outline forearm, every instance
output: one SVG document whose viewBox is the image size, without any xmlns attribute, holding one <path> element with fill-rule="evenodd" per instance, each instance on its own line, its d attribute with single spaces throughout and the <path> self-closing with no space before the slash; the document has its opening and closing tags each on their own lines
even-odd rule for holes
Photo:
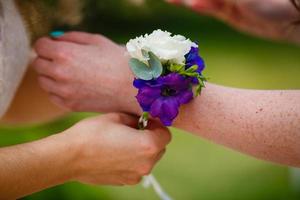
<svg viewBox="0 0 300 200">
<path fill-rule="evenodd" d="M 216 85 L 208 84 L 205 90 L 204 88 L 202 95 L 186 106 L 182 109 L 175 125 L 177 127 L 189 131 L 236 150 L 264 159 L 284 164 L 296 166 L 300 166 L 300 91 L 266 91 L 244 90 L 222 87 Z"/>
<path fill-rule="evenodd" d="M 64 138 L 64 135 L 59 134 L 34 142 L 0 149 L 0 199 L 16 199 L 52 186 L 66 182 L 72 175 L 71 164 L 75 158 L 69 155 L 74 154 Z"/>
<path fill-rule="evenodd" d="M 297 44 L 300 44 L 300 0 L 267 0 L 263 1 L 259 0 L 241 0 L 237 1 L 233 0 L 168 0 L 166 1 L 179 4 L 183 4 L 200 13 L 210 15 L 222 20 L 240 30 L 246 32 L 265 38 L 287 41 Z"/>
</svg>

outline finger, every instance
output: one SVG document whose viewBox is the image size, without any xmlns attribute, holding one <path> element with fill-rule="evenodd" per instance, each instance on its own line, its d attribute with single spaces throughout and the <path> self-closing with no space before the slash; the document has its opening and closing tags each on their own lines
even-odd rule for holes
<svg viewBox="0 0 300 200">
<path fill-rule="evenodd" d="M 137 129 L 138 123 L 139 118 L 136 116 L 128 114 L 122 113 L 110 113 L 112 114 L 107 114 L 106 116 L 110 121 L 127 126 L 134 129 Z"/>
<path fill-rule="evenodd" d="M 57 82 L 49 77 L 45 76 L 39 76 L 38 79 L 39 84 L 42 89 L 49 93 L 51 93 L 56 94 L 59 88 L 59 86 Z"/>
<path fill-rule="evenodd" d="M 38 39 L 36 43 L 34 44 L 34 48 L 38 56 L 48 59 L 52 60 L 53 59 L 56 57 L 56 52 L 58 51 L 59 47 L 57 42 L 47 37 L 43 37 L 43 38 Z"/>
<path fill-rule="evenodd" d="M 71 42 L 84 45 L 99 45 L 101 44 L 103 39 L 105 39 L 106 38 L 100 35 L 93 34 L 84 32 L 79 32 L 73 31 L 75 32 L 70 32 L 66 33 L 63 35 L 57 38 L 56 39 L 60 41 L 64 41 Z"/>
<path fill-rule="evenodd" d="M 137 173 L 124 173 L 119 176 L 121 176 L 123 181 L 121 182 L 125 185 L 135 185 L 141 182 L 142 178 L 141 176 L 136 174 Z"/>
<path fill-rule="evenodd" d="M 31 66 L 36 70 L 39 75 L 47 76 L 52 78 L 56 77 L 55 70 L 56 72 L 56 66 L 50 61 L 46 59 L 39 57 L 32 62 Z"/>
<path fill-rule="evenodd" d="M 50 93 L 49 96 L 50 101 L 56 105 L 64 109 L 66 109 L 64 105 L 65 105 L 65 101 L 62 97 L 55 95 L 57 94 Z"/>
<path fill-rule="evenodd" d="M 43 57 L 43 58 L 51 60 L 60 59 L 66 59 L 72 55 L 68 55 L 71 54 L 75 48 L 76 50 L 78 46 L 78 44 L 70 43 L 72 42 L 54 40 L 48 37 L 45 37 L 38 39 L 36 43 L 34 44 L 34 48 L 39 57 Z"/>
<path fill-rule="evenodd" d="M 160 124 L 160 122 L 156 121 L 150 121 L 149 124 L 148 130 L 145 130 L 145 137 L 148 137 L 149 140 L 153 140 L 153 141 L 159 149 L 164 149 L 166 145 L 170 143 L 171 139 L 171 134 L 169 130 L 165 127 Z"/>
<path fill-rule="evenodd" d="M 156 162 L 160 161 L 163 156 L 166 152 L 166 148 L 164 149 L 159 153 L 158 154 L 155 159 L 155 163 Z"/>
</svg>

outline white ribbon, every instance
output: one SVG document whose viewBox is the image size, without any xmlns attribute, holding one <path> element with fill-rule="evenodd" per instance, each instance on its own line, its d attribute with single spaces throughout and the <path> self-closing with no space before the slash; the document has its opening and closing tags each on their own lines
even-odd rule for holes
<svg viewBox="0 0 300 200">
<path fill-rule="evenodd" d="M 150 188 L 152 186 L 154 190 L 158 197 L 162 200 L 173 200 L 163 189 L 159 183 L 153 175 L 154 174 L 150 174 L 150 175 L 144 177 L 143 183 L 142 184 L 144 188 Z M 139 127 L 142 128 L 146 128 L 148 125 L 148 120 L 147 118 L 146 120 L 144 115 L 142 115 L 139 120 Z"/>
<path fill-rule="evenodd" d="M 152 186 L 155 192 L 161 200 L 173 200 L 163 189 L 158 182 L 155 177 L 151 174 L 145 177 L 144 178 L 143 183 L 142 183 L 144 188 L 150 188 Z"/>
</svg>

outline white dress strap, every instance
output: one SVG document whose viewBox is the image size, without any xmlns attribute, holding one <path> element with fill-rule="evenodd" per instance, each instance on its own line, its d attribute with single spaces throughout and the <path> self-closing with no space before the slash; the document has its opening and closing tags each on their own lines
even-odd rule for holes
<svg viewBox="0 0 300 200">
<path fill-rule="evenodd" d="M 30 47 L 30 43 L 24 23 L 20 14 L 13 0 L 0 0 L 0 117 L 2 117 L 5 113 L 9 107 L 14 97 L 18 87 L 21 82 L 24 75 L 29 61 Z"/>
</svg>

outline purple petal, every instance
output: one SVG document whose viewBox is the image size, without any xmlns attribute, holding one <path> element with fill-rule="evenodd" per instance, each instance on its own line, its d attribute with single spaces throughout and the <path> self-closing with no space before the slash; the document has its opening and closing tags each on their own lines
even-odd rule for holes
<svg viewBox="0 0 300 200">
<path fill-rule="evenodd" d="M 171 87 L 173 89 L 177 90 L 181 90 L 189 87 L 190 83 L 190 80 L 185 78 L 185 77 L 179 74 L 175 73 L 171 73 L 166 76 L 160 77 L 157 81 L 163 85 L 165 85 Z"/>
<path fill-rule="evenodd" d="M 135 79 L 133 83 L 134 87 L 138 88 L 139 89 L 143 87 L 147 87 L 145 86 L 152 87 L 161 87 L 161 86 L 160 82 L 159 84 L 157 80 L 151 80 L 147 81 L 140 79 Z"/>
<path fill-rule="evenodd" d="M 179 108 L 180 104 L 177 100 L 176 98 L 167 98 L 163 103 L 162 108 L 163 116 L 166 117 L 170 119 L 175 119 L 177 116 L 179 112 Z"/>
<path fill-rule="evenodd" d="M 160 120 L 164 126 L 172 126 L 173 122 L 173 120 L 168 118 L 161 118 Z"/>
<path fill-rule="evenodd" d="M 135 79 L 133 83 L 134 87 L 138 88 L 139 89 L 146 86 L 146 81 L 139 79 Z"/>
<path fill-rule="evenodd" d="M 197 78 L 193 77 L 191 81 L 193 85 L 195 85 L 199 84 L 199 82 Z"/>
<path fill-rule="evenodd" d="M 190 90 L 185 90 L 187 91 L 182 91 L 182 92 L 178 94 L 177 98 L 181 105 L 182 104 L 186 104 L 190 102 L 193 98 L 194 95 L 192 91 Z"/>
<path fill-rule="evenodd" d="M 159 117 L 162 123 L 166 126 L 171 126 L 173 121 L 177 116 L 179 112 L 179 107 L 180 105 L 176 98 L 172 98 L 171 97 L 167 98 L 160 98 L 155 101 L 154 102 L 151 107 L 150 112 L 150 113 L 152 116 L 153 117 Z"/>
<path fill-rule="evenodd" d="M 142 107 L 144 111 L 149 111 L 151 106 L 154 101 L 160 97 L 161 90 L 158 88 L 144 87 L 140 89 L 136 97 L 141 107 Z"/>
<path fill-rule="evenodd" d="M 186 60 L 186 64 L 187 68 L 192 67 L 190 66 L 197 65 L 198 67 L 197 72 L 201 74 L 202 74 L 202 72 L 205 68 L 205 63 L 204 61 L 199 54 L 199 49 L 194 47 L 192 47 L 189 53 L 185 56 Z"/>
<path fill-rule="evenodd" d="M 162 107 L 164 99 L 163 97 L 156 99 L 153 103 L 150 109 L 150 113 L 152 117 L 159 117 L 162 111 Z"/>
</svg>

